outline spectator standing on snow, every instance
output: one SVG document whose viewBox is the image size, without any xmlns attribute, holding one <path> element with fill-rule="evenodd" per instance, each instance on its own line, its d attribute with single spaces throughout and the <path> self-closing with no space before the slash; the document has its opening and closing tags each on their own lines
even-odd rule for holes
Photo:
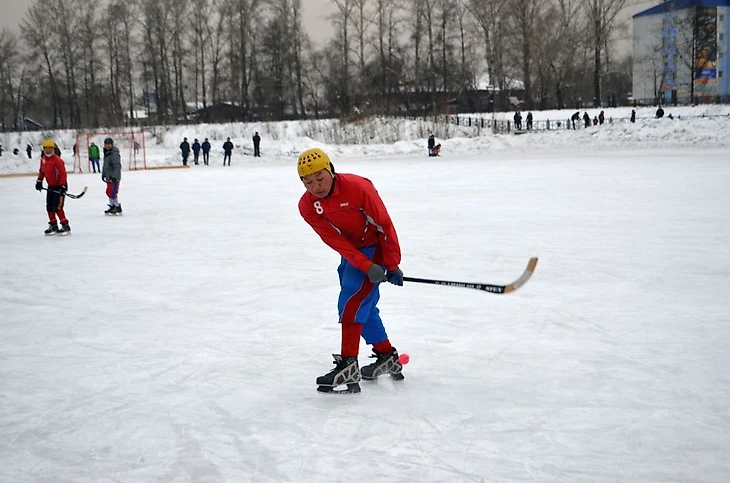
<svg viewBox="0 0 730 483">
<path fill-rule="evenodd" d="M 516 111 L 513 118 L 516 131 L 517 130 L 522 130 L 522 118 L 521 113 L 518 111 Z"/>
<path fill-rule="evenodd" d="M 199 164 L 199 155 L 201 148 L 201 146 L 197 138 L 193 140 L 195 141 L 192 145 L 192 149 L 194 157 L 194 164 L 197 165 Z"/>
<path fill-rule="evenodd" d="M 572 115 L 571 119 L 573 131 L 574 130 L 576 129 L 576 124 L 575 126 L 576 121 L 580 122 L 580 115 L 579 111 L 577 111 Z"/>
<path fill-rule="evenodd" d="M 533 126 L 533 116 L 531 112 L 528 112 L 526 119 L 526 126 L 527 130 L 531 130 Z"/>
<path fill-rule="evenodd" d="M 29 159 L 32 159 L 32 148 L 30 144 L 27 144 L 26 148 L 26 152 Z"/>
<path fill-rule="evenodd" d="M 203 143 L 201 144 L 201 148 L 203 155 L 203 159 L 204 165 L 209 165 L 209 154 L 211 149 L 211 145 L 208 139 L 209 138 L 205 138 Z"/>
<path fill-rule="evenodd" d="M 233 147 L 233 143 L 231 142 L 230 137 L 229 137 L 223 145 L 224 154 L 223 163 L 224 167 L 226 164 L 226 159 L 228 159 L 228 166 L 230 166 Z"/>
<path fill-rule="evenodd" d="M 636 114 L 635 110 L 632 109 L 631 114 L 630 121 L 631 123 L 635 123 L 636 119 Z"/>
<path fill-rule="evenodd" d="M 254 157 L 260 157 L 260 139 L 261 139 L 258 132 L 255 132 L 254 136 L 253 137 L 254 153 Z"/>
<path fill-rule="evenodd" d="M 586 128 L 590 127 L 591 123 L 591 120 L 589 114 L 586 112 L 584 112 L 583 119 L 584 123 L 584 127 Z"/>
<path fill-rule="evenodd" d="M 187 162 L 190 152 L 190 145 L 188 142 L 186 136 L 183 141 L 179 146 L 181 151 L 182 157 L 182 162 L 184 166 L 187 166 Z"/>
</svg>

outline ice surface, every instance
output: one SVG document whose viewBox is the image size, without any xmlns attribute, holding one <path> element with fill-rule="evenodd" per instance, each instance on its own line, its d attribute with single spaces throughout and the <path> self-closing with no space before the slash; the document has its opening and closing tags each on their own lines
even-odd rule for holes
<svg viewBox="0 0 730 483">
<path fill-rule="evenodd" d="M 124 172 L 120 194 L 125 216 L 105 218 L 104 186 L 95 174 L 70 177 L 70 192 L 90 186 L 85 198 L 65 202 L 73 236 L 45 238 L 44 196 L 33 191 L 33 178 L 0 178 L 0 482 L 444 482 L 727 481 L 730 469 L 730 151 L 705 149 L 586 150 L 464 152 L 431 160 L 418 155 L 339 159 L 340 170 L 365 175 L 375 182 L 397 226 L 402 246 L 405 275 L 502 284 L 519 276 L 530 256 L 541 257 L 535 275 L 520 291 L 502 296 L 470 290 L 418 284 L 382 287 L 381 311 L 393 344 L 411 357 L 403 383 L 362 384 L 364 392 L 350 397 L 316 394 L 314 379 L 331 368 L 331 353 L 340 349 L 336 309 L 338 258 L 299 217 L 296 204 L 303 190 L 291 163 L 196 166 L 188 170 Z M 361 345 L 361 364 L 370 350 Z"/>
</svg>

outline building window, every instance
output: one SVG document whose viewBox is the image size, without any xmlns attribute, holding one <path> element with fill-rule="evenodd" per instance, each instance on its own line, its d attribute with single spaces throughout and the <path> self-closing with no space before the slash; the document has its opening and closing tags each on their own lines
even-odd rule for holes
<svg viewBox="0 0 730 483">
<path fill-rule="evenodd" d="M 719 20 L 720 22 L 724 21 L 724 14 L 719 14 Z"/>
<path fill-rule="evenodd" d="M 721 71 L 718 71 L 718 77 L 721 78 L 723 77 L 723 71 L 719 70 Z"/>
</svg>

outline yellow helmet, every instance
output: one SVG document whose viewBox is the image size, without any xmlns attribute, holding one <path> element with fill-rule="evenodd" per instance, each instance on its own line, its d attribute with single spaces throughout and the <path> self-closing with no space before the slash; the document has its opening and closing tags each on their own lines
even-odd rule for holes
<svg viewBox="0 0 730 483">
<path fill-rule="evenodd" d="M 46 139 L 42 144 L 42 148 L 50 147 L 51 148 L 55 148 L 56 146 L 55 142 L 49 139 Z"/>
<path fill-rule="evenodd" d="M 298 159 L 298 173 L 300 178 L 304 177 L 317 172 L 321 170 L 326 169 L 330 174 L 334 174 L 334 167 L 327 154 L 319 148 L 313 148 L 303 152 Z"/>
</svg>

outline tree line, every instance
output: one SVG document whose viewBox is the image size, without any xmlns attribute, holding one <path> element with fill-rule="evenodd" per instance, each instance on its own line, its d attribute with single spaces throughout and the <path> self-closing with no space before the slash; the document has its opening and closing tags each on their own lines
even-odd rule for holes
<svg viewBox="0 0 730 483">
<path fill-rule="evenodd" d="M 302 25 L 302 0 L 35 0 L 17 29 L 0 30 L 0 120 L 7 130 L 30 118 L 48 127 L 75 128 L 133 123 L 139 111 L 148 112 L 155 123 L 175 123 L 190 119 L 195 110 L 228 102 L 246 119 L 278 119 L 352 115 L 356 113 L 381 114 L 434 112 L 443 98 L 460 98 L 467 108 L 480 109 L 477 92 L 480 82 L 488 77 L 496 102 L 490 109 L 508 109 L 510 88 L 523 91 L 525 108 L 573 107 L 577 103 L 605 104 L 612 93 L 604 93 L 606 83 L 613 82 L 613 94 L 630 84 L 630 60 L 614 58 L 612 43 L 618 27 L 616 17 L 629 0 L 331 0 L 334 35 L 323 47 L 314 44 Z"/>
</svg>

